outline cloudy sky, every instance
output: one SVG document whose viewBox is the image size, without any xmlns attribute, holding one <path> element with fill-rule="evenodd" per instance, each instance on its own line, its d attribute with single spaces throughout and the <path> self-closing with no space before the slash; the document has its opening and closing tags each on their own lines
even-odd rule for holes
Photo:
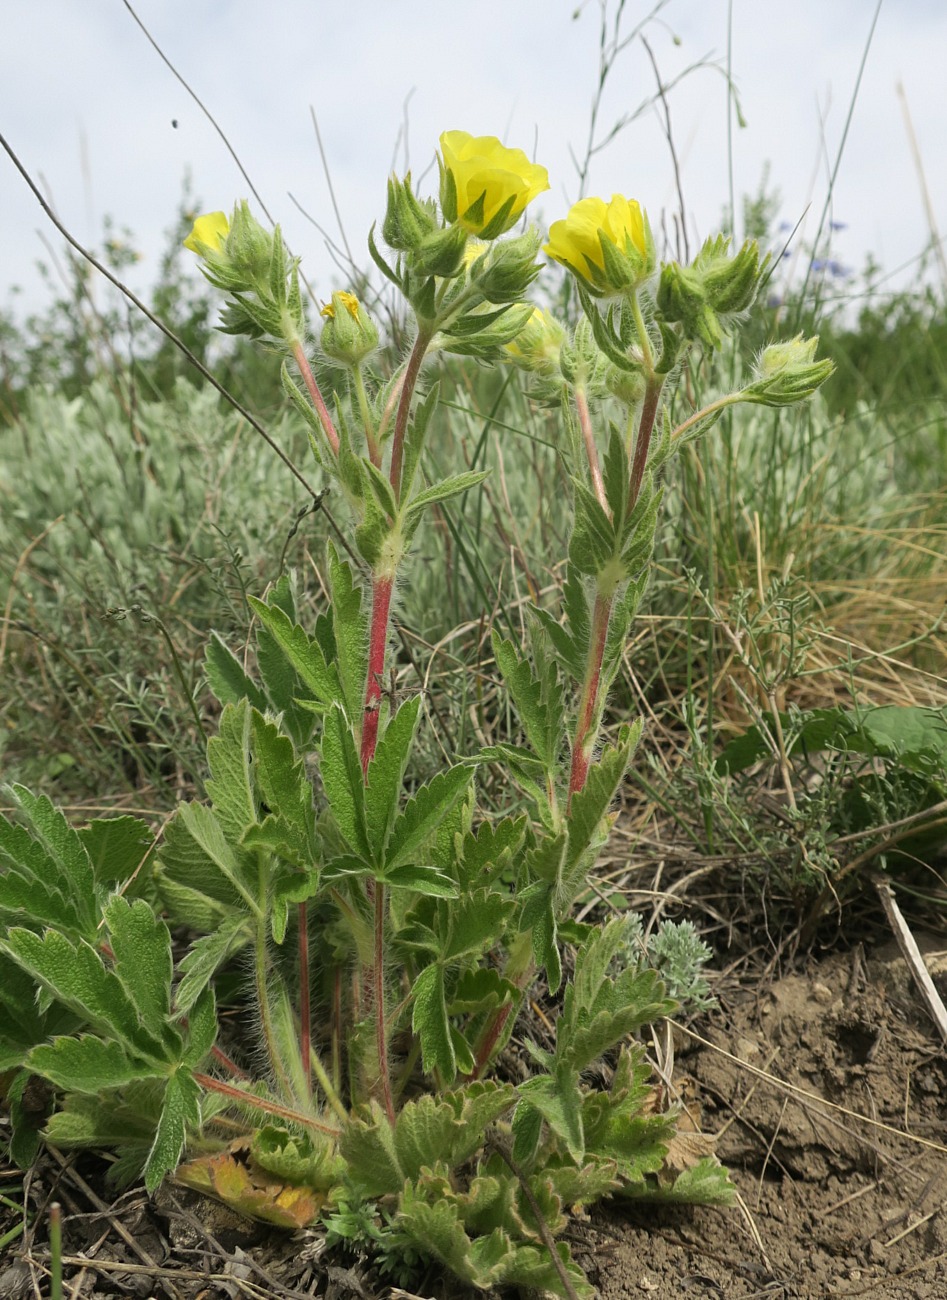
<svg viewBox="0 0 947 1300">
<path fill-rule="evenodd" d="M 300 208 L 339 239 L 311 119 L 315 110 L 346 235 L 361 261 L 367 227 L 383 210 L 385 179 L 392 167 L 424 172 L 444 128 L 498 135 L 548 166 L 552 188 L 532 209 L 546 223 L 563 215 L 580 188 L 574 160 L 586 156 L 591 105 L 598 80 L 601 13 L 614 20 L 620 0 L 479 0 L 476 5 L 414 0 L 134 0 L 134 9 L 170 61 L 215 117 L 323 297 L 340 281 L 321 236 Z M 138 288 L 148 285 L 188 174 L 201 209 L 227 208 L 249 190 L 217 132 L 144 36 L 124 0 L 0 0 L 0 129 L 78 239 L 97 241 L 106 215 L 132 230 L 143 259 L 128 278 Z M 780 196 L 779 221 L 802 227 L 798 242 L 816 235 L 876 11 L 877 0 L 666 0 L 625 0 L 621 36 L 657 9 L 644 31 L 665 83 L 685 74 L 667 94 L 691 244 L 716 229 L 730 192 L 728 121 L 732 122 L 732 181 L 736 197 L 757 191 L 765 174 Z M 901 84 L 914 126 L 935 221 L 947 235 L 947 81 L 947 4 L 942 0 L 882 0 L 834 191 L 832 257 L 859 270 L 869 252 L 905 284 L 931 236 L 919 175 L 906 129 Z M 679 206 L 660 107 L 651 106 L 594 154 L 585 192 L 639 197 L 657 229 Z M 32 263 L 47 256 L 40 237 L 57 238 L 6 156 L 0 155 L 0 307 L 16 284 L 29 307 L 42 301 Z M 655 74 L 645 47 L 635 39 L 617 56 L 598 109 L 597 142 L 655 96 Z M 736 125 L 727 93 L 728 38 L 732 72 L 746 126 Z"/>
</svg>

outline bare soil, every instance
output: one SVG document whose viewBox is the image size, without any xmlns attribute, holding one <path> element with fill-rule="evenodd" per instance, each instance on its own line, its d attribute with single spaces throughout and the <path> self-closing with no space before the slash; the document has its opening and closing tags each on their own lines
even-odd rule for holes
<svg viewBox="0 0 947 1300">
<path fill-rule="evenodd" d="M 759 977 L 729 986 L 716 1011 L 681 1032 L 677 1040 L 675 1082 L 698 1127 L 717 1136 L 717 1149 L 740 1193 L 733 1211 L 608 1204 L 573 1222 L 567 1235 L 603 1300 L 780 1297 L 808 1300 L 865 1296 L 880 1300 L 947 1300 L 947 1061 L 894 944 L 863 956 L 861 948 L 813 961 L 774 981 Z M 327 1251 L 318 1228 L 289 1236 L 253 1224 L 183 1189 L 165 1187 L 152 1202 L 137 1188 L 113 1202 L 103 1190 L 101 1161 L 45 1152 L 27 1182 L 33 1225 L 0 1254 L 0 1300 L 49 1295 L 47 1206 L 55 1198 L 63 1204 L 66 1297 L 167 1296 L 190 1300 L 318 1296 L 341 1300 L 420 1296 L 461 1300 L 464 1288 L 435 1275 L 420 1278 L 407 1293 L 379 1277 L 370 1262 Z M 941 937 L 921 938 L 935 982 L 947 983 L 947 942 Z M 19 1221 L 10 1201 L 0 1213 L 0 1236 Z M 23 1176 L 0 1168 L 0 1194 Z"/>
</svg>

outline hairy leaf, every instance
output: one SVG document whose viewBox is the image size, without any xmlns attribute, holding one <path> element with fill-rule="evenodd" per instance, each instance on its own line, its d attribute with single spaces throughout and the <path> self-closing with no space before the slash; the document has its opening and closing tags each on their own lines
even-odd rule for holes
<svg viewBox="0 0 947 1300">
<path fill-rule="evenodd" d="M 213 694 L 222 705 L 235 704 L 245 698 L 261 712 L 266 710 L 267 704 L 265 695 L 248 675 L 239 660 L 226 645 L 217 632 L 212 629 L 205 654 L 205 669 Z"/>
<path fill-rule="evenodd" d="M 466 791 L 471 779 L 471 771 L 463 765 L 458 764 L 437 775 L 429 782 L 418 789 L 395 822 L 391 834 L 386 855 L 386 866 L 388 870 L 413 862 L 433 835 L 444 818 Z"/>
<path fill-rule="evenodd" d="M 404 775 L 416 733 L 421 702 L 420 695 L 405 701 L 389 721 L 378 741 L 375 753 L 368 767 L 365 799 L 369 839 L 375 862 L 382 863 L 390 830 L 396 815 L 403 786 Z"/>
<path fill-rule="evenodd" d="M 151 1195 L 164 1178 L 174 1172 L 180 1161 L 188 1132 L 198 1130 L 200 1123 L 200 1089 L 186 1070 L 178 1069 L 168 1080 L 155 1138 L 145 1164 L 144 1174 L 146 1188 Z"/>
</svg>

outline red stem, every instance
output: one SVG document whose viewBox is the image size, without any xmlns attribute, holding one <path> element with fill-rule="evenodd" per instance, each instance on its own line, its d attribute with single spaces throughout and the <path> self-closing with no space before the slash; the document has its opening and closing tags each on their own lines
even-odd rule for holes
<svg viewBox="0 0 947 1300">
<path fill-rule="evenodd" d="M 363 776 L 367 776 L 368 766 L 374 754 L 377 741 L 380 703 L 384 671 L 388 624 L 393 584 L 392 577 L 374 577 L 372 583 L 372 607 L 367 678 L 361 740 L 361 763 Z"/>
<path fill-rule="evenodd" d="M 235 1078 L 249 1081 L 251 1076 L 244 1071 L 219 1048 L 215 1046 L 211 1050 L 212 1056 L 232 1074 Z"/>
<path fill-rule="evenodd" d="M 569 804 L 573 795 L 584 787 L 590 760 L 594 736 L 589 734 L 595 713 L 613 598 L 598 594 L 595 601 L 592 625 L 592 634 L 586 678 L 583 687 L 573 747 L 569 791 Z"/>
<path fill-rule="evenodd" d="M 422 362 L 431 339 L 431 335 L 420 329 L 406 367 L 396 419 L 395 431 L 393 436 L 390 478 L 396 499 L 400 501 L 404 448 L 404 441 L 407 429 L 411 402 Z"/>
<path fill-rule="evenodd" d="M 630 485 L 630 506 L 634 506 L 638 497 L 647 462 L 652 434 L 663 384 L 663 377 L 656 377 L 648 382 L 642 408 L 632 467 Z"/>
<path fill-rule="evenodd" d="M 292 346 L 292 352 L 319 418 L 333 453 L 338 457 L 340 445 L 339 438 L 314 375 L 307 359 L 301 341 L 296 341 Z"/>
<path fill-rule="evenodd" d="M 300 994 L 300 1049 L 307 1094 L 311 1096 L 312 1089 L 311 1078 L 311 997 L 308 928 L 307 907 L 306 902 L 301 902 L 298 906 L 298 943 Z"/>
<path fill-rule="evenodd" d="M 499 1008 L 487 1028 L 477 1048 L 474 1070 L 469 1078 L 476 1080 L 480 1078 L 491 1059 L 494 1051 L 506 1024 L 513 1010 L 514 1004 L 512 1000 Z"/>
<path fill-rule="evenodd" d="M 339 1130 L 315 1120 L 309 1116 L 276 1103 L 264 1099 L 202 1073 L 194 1072 L 192 1076 L 197 1083 L 208 1091 L 216 1092 L 249 1107 L 296 1123 L 334 1137 L 339 1136 Z"/>
</svg>

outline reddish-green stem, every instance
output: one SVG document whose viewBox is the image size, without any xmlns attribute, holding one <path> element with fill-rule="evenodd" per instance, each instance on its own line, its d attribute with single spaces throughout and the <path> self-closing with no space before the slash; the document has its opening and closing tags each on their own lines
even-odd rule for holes
<svg viewBox="0 0 947 1300">
<path fill-rule="evenodd" d="M 312 1087 L 311 1076 L 311 997 L 307 906 L 305 901 L 298 904 L 298 946 L 300 993 L 300 1049 L 307 1094 L 311 1096 Z"/>
<path fill-rule="evenodd" d="M 491 1060 L 497 1045 L 514 1007 L 514 1002 L 508 1002 L 498 1009 L 487 1026 L 477 1046 L 475 1058 L 475 1066 L 470 1078 L 474 1080 L 479 1079 Z"/>
<path fill-rule="evenodd" d="M 393 581 L 392 577 L 374 577 L 372 584 L 372 607 L 369 646 L 369 655 L 361 740 L 361 763 L 363 775 L 367 776 L 368 766 L 374 754 L 378 736 L 379 712 L 385 664 L 385 655 Z"/>
<path fill-rule="evenodd" d="M 587 398 L 583 389 L 577 388 L 574 395 L 577 413 L 585 447 L 594 491 L 599 503 L 608 514 L 608 508 L 603 479 L 599 463 Z"/>
<path fill-rule="evenodd" d="M 244 1071 L 218 1047 L 214 1046 L 211 1050 L 212 1056 L 234 1077 L 238 1079 L 249 1080 L 251 1076 Z"/>
<path fill-rule="evenodd" d="M 411 403 L 419 372 L 432 335 L 421 328 L 416 339 L 406 367 L 396 418 L 395 430 L 393 436 L 390 478 L 396 499 L 400 500 L 405 438 L 408 424 Z"/>
<path fill-rule="evenodd" d="M 340 444 L 339 438 L 328 410 L 307 358 L 301 341 L 297 340 L 291 344 L 292 353 L 303 379 L 333 453 L 338 457 Z"/>
<path fill-rule="evenodd" d="M 592 725 L 596 713 L 603 660 L 613 602 L 613 596 L 596 595 L 593 613 L 588 663 L 579 706 L 579 712 L 573 744 L 569 791 L 569 805 L 574 794 L 584 788 L 595 738 Z"/>
<path fill-rule="evenodd" d="M 638 498 L 647 462 L 654 425 L 663 384 L 663 376 L 655 376 L 648 382 L 642 407 L 630 479 L 630 505 L 634 505 Z"/>
<path fill-rule="evenodd" d="M 310 1116 L 259 1097 L 200 1072 L 194 1072 L 193 1079 L 202 1087 L 209 1091 L 216 1092 L 249 1107 L 296 1123 L 334 1137 L 339 1136 L 339 1130 L 315 1120 Z"/>
</svg>

